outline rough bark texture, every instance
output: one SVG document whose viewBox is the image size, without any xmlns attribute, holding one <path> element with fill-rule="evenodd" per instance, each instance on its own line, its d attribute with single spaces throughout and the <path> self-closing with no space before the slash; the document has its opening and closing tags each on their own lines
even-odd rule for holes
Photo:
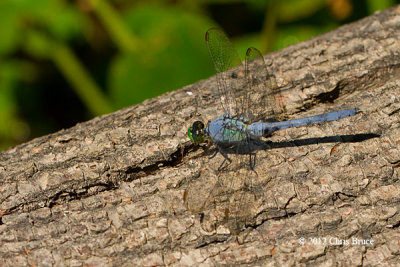
<svg viewBox="0 0 400 267">
<path fill-rule="evenodd" d="M 33 265 L 37 266 L 58 265 L 202 265 L 239 264 L 282 266 L 299 265 L 348 266 L 397 265 L 400 260 L 400 183 L 399 179 L 400 155 L 400 89 L 400 8 L 396 7 L 376 14 L 305 42 L 266 56 L 270 71 L 276 75 L 290 119 L 348 107 L 358 107 L 363 111 L 353 117 L 330 123 L 281 131 L 270 139 L 269 148 L 257 151 L 257 178 L 251 181 L 256 192 L 238 187 L 243 205 L 235 212 L 231 208 L 221 212 L 220 204 L 229 207 L 229 196 L 212 200 L 206 190 L 214 192 L 221 189 L 221 181 L 211 171 L 222 159 L 220 153 L 212 159 L 190 143 L 186 135 L 187 127 L 200 117 L 212 120 L 220 113 L 218 102 L 214 98 L 216 82 L 214 77 L 122 110 L 37 139 L 0 153 L 0 266 Z M 230 173 L 233 181 L 239 181 L 243 172 Z M 196 198 L 212 204 L 196 207 Z M 365 244 L 352 244 L 355 239 Z"/>
</svg>

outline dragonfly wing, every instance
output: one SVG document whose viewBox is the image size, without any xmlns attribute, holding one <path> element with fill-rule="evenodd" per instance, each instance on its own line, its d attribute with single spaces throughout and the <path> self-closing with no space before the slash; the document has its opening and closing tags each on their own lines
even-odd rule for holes
<svg viewBox="0 0 400 267">
<path fill-rule="evenodd" d="M 206 41 L 217 75 L 219 97 L 225 114 L 231 114 L 233 118 L 224 120 L 221 127 L 227 130 L 229 134 L 241 138 L 234 138 L 234 143 L 215 142 L 215 154 L 201 157 L 199 176 L 189 187 L 184 197 L 188 209 L 194 212 L 201 213 L 201 221 L 205 229 L 211 230 L 222 224 L 228 227 L 234 234 L 240 232 L 244 226 L 254 224 L 253 219 L 257 213 L 258 202 L 262 193 L 256 170 L 256 159 L 251 138 L 245 130 L 247 126 L 247 115 L 252 114 L 250 110 L 255 108 L 257 113 L 264 112 L 264 106 L 253 106 L 265 99 L 266 69 L 261 53 L 254 49 L 249 50 L 246 65 L 242 63 L 233 45 L 222 31 L 211 27 L 206 34 Z M 258 73 L 265 79 L 260 81 L 253 73 Z M 260 72 L 253 68 L 257 62 L 261 68 Z M 210 128 L 216 122 L 209 123 Z M 253 92 L 257 93 L 257 97 L 253 96 Z M 249 81 L 255 82 L 249 85 Z"/>
<path fill-rule="evenodd" d="M 205 37 L 208 50 L 215 68 L 218 85 L 218 91 L 222 106 L 225 114 L 240 115 L 238 111 L 242 109 L 240 93 L 244 88 L 245 82 L 244 71 L 244 67 L 236 50 L 226 35 L 222 30 L 216 28 L 210 28 L 207 32 Z"/>
<path fill-rule="evenodd" d="M 282 98 L 280 96 L 279 89 L 276 82 L 275 76 L 269 73 L 263 56 L 258 49 L 251 47 L 246 51 L 245 70 L 245 74 L 247 82 L 247 92 L 244 103 L 248 112 L 247 116 L 251 122 L 263 120 L 264 121 L 276 121 L 281 114 L 284 114 L 284 106 L 282 102 Z"/>
</svg>

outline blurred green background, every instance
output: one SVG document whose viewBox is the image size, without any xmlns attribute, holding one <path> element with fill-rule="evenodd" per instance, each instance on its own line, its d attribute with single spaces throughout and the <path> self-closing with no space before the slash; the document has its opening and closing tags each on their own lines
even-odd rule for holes
<svg viewBox="0 0 400 267">
<path fill-rule="evenodd" d="M 81 121 L 131 105 L 208 77 L 214 74 L 204 40 L 204 34 L 210 26 L 219 26 L 231 37 L 240 55 L 244 55 L 248 46 L 258 47 L 264 54 L 307 39 L 319 34 L 336 28 L 342 24 L 356 20 L 396 4 L 394 0 L 225 0 L 133 0 L 0 0 L 0 150 L 39 136 L 72 126 Z"/>
</svg>

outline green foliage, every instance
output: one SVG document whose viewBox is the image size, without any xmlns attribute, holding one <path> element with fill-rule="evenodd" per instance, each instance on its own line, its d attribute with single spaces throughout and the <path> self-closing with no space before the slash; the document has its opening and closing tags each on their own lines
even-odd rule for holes
<svg viewBox="0 0 400 267">
<path fill-rule="evenodd" d="M 4 148 L 12 144 L 11 140 L 7 137 L 11 136 L 15 141 L 24 140 L 29 133 L 29 129 L 26 124 L 17 115 L 17 104 L 14 97 L 13 92 L 14 85 L 18 79 L 21 68 L 20 64 L 17 62 L 9 60 L 9 61 L 0 63 L 0 132 L 0 148 Z"/>
<path fill-rule="evenodd" d="M 395 5 L 396 3 L 396 1 L 392 0 L 367 0 L 368 11 L 371 13 L 372 13 L 378 10 L 382 10 L 390 7 Z"/>
<path fill-rule="evenodd" d="M 209 27 L 217 25 L 230 30 L 236 36 L 232 38 L 237 46 L 240 56 L 244 55 L 247 47 L 254 46 L 266 51 L 278 49 L 335 28 L 342 23 L 363 17 L 377 10 L 393 6 L 396 0 L 369 0 L 365 1 L 345 0 L 207 0 L 198 1 L 182 0 L 178 1 L 156 0 L 149 1 L 99 0 L 71 1 L 63 0 L 1 0 L 0 5 L 0 102 L 0 150 L 38 135 L 57 130 L 50 122 L 60 122 L 58 127 L 72 126 L 61 121 L 67 117 L 74 122 L 113 111 L 121 107 L 135 104 L 144 100 L 208 77 L 214 73 L 204 40 L 204 34 Z M 61 93 L 61 88 L 66 88 L 75 98 L 75 102 L 70 104 Z M 77 111 L 76 105 L 84 107 L 79 118 L 72 117 Z M 60 110 L 51 110 L 60 106 L 64 107 Z M 35 122 L 30 118 L 41 118 Z"/>
<path fill-rule="evenodd" d="M 309 17 L 315 14 L 319 10 L 325 6 L 327 1 L 325 0 L 286 0 L 280 5 L 279 16 L 279 20 L 282 22 L 291 22 L 296 21 L 300 19 Z"/>
<path fill-rule="evenodd" d="M 179 9 L 165 6 L 144 5 L 134 7 L 124 14 L 124 20 L 137 38 L 140 39 L 140 45 L 130 52 L 118 54 L 111 64 L 109 80 L 110 95 L 118 107 L 128 106 L 171 90 L 178 88 L 213 74 L 213 69 L 205 47 L 203 33 L 213 24 L 204 17 L 189 13 Z"/>
<path fill-rule="evenodd" d="M 276 37 L 276 41 L 273 47 L 273 50 L 278 50 L 287 46 L 301 42 L 309 39 L 315 36 L 334 29 L 339 25 L 336 24 L 329 25 L 324 25 L 324 27 L 318 27 L 318 28 L 306 25 L 301 25 L 289 27 L 284 27 L 278 32 Z"/>
</svg>

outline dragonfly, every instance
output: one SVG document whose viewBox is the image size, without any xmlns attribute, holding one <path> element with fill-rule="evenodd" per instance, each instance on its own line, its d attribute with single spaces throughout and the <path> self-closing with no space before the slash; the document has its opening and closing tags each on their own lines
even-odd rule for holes
<svg viewBox="0 0 400 267">
<path fill-rule="evenodd" d="M 212 121 L 206 124 L 201 121 L 196 121 L 188 128 L 187 135 L 192 142 L 197 145 L 203 144 L 214 145 L 224 158 L 223 162 L 216 172 L 221 176 L 224 168 L 231 165 L 236 166 L 235 173 L 243 167 L 253 171 L 257 162 L 251 147 L 263 137 L 271 136 L 274 132 L 285 129 L 338 120 L 355 115 L 360 112 L 358 108 L 352 108 L 298 119 L 279 121 L 284 115 L 285 109 L 282 103 L 275 77 L 268 72 L 264 58 L 260 51 L 253 47 L 247 48 L 244 65 L 232 43 L 224 32 L 217 28 L 211 28 L 206 32 L 205 39 L 216 73 L 218 98 L 223 113 Z M 228 217 L 232 211 L 225 207 L 224 216 Z M 248 208 L 243 206 L 235 209 L 242 211 Z M 238 203 L 243 203 L 243 197 L 239 196 Z M 229 202 L 229 196 L 225 196 L 225 201 Z M 241 177 L 249 177 L 247 173 Z M 239 157 L 238 162 L 233 159 Z"/>
</svg>

